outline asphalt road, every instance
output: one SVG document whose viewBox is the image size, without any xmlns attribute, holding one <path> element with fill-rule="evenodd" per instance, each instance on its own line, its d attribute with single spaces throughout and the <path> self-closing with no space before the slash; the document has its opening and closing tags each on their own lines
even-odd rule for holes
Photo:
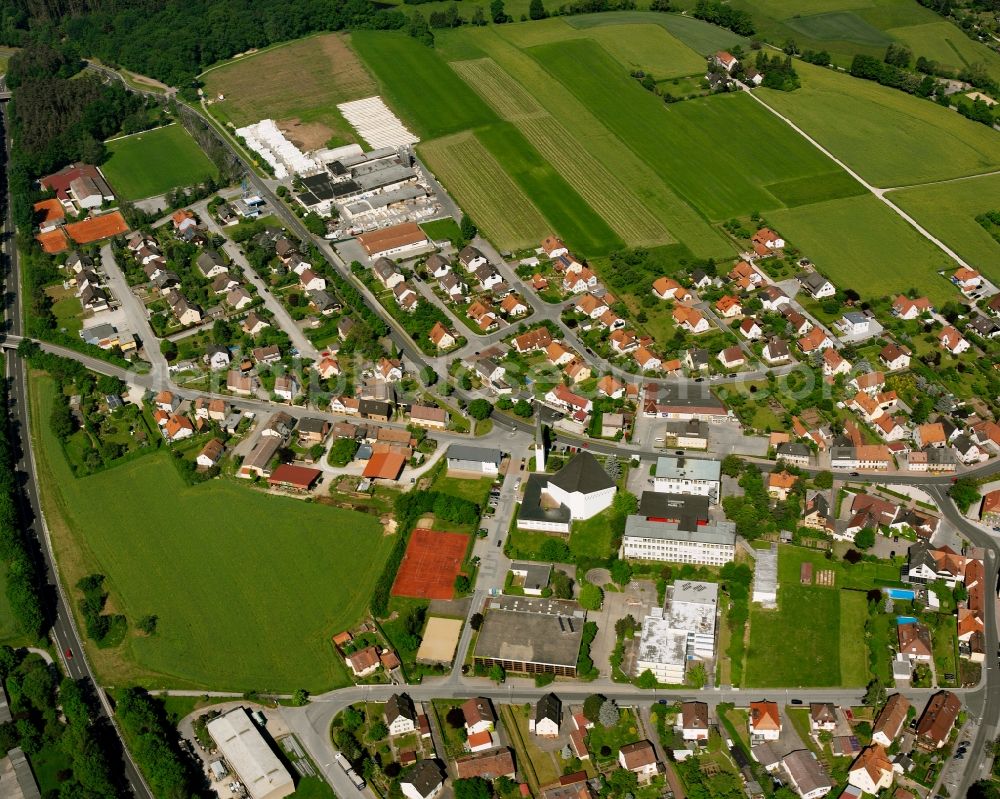
<svg viewBox="0 0 1000 799">
<path fill-rule="evenodd" d="M 22 484 L 23 492 L 19 499 L 22 522 L 27 530 L 38 540 L 45 562 L 46 576 L 49 583 L 57 587 L 57 598 L 53 623 L 49 633 L 66 673 L 72 678 L 89 682 L 101 703 L 98 712 L 108 720 L 118 736 L 125 756 L 124 776 L 132 795 L 140 799 L 153 799 L 153 795 L 142 777 L 121 737 L 107 698 L 95 679 L 74 620 L 55 570 L 55 563 L 38 496 L 36 475 L 31 444 L 25 368 L 20 358 L 9 353 L 6 359 L 6 374 L 9 380 L 10 423 L 12 442 L 19 447 L 20 458 L 15 467 Z M 14 240 L 10 196 L 8 191 L 2 236 L 6 290 L 8 301 L 5 330 L 13 334 L 20 334 L 22 316 L 18 256 Z M 9 140 L 6 135 L 6 108 L 1 114 L 5 143 L 5 155 L 9 160 Z"/>
</svg>

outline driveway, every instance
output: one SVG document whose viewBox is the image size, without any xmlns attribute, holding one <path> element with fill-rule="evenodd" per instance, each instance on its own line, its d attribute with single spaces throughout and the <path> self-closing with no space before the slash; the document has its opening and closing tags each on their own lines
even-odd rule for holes
<svg viewBox="0 0 1000 799">
<path fill-rule="evenodd" d="M 110 244 L 105 244 L 100 250 L 103 269 L 112 292 L 119 301 L 129 328 L 142 339 L 144 351 L 152 366 L 153 373 L 162 379 L 167 379 L 168 369 L 166 358 L 160 353 L 159 342 L 151 327 L 145 306 L 134 294 L 115 258 Z"/>
</svg>

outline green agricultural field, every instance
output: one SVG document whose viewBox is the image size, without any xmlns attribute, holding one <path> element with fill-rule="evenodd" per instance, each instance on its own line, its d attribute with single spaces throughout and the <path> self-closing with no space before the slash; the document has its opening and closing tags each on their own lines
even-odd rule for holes
<svg viewBox="0 0 1000 799">
<path fill-rule="evenodd" d="M 217 175 L 217 170 L 194 140 L 179 123 L 108 141 L 109 160 L 100 167 L 115 193 L 126 200 L 132 201 L 166 193 L 176 188 L 194 185 Z"/>
<path fill-rule="evenodd" d="M 706 58 L 669 33 L 665 27 L 656 23 L 651 15 L 641 15 L 632 24 L 603 24 L 580 27 L 573 22 L 583 17 L 558 17 L 537 22 L 531 25 L 515 25 L 499 29 L 498 33 L 517 47 L 524 48 L 563 41 L 585 39 L 594 40 L 628 70 L 641 69 L 654 75 L 658 80 L 691 75 L 704 75 Z"/>
<path fill-rule="evenodd" d="M 327 34 L 298 40 L 251 55 L 231 60 L 202 73 L 210 112 L 220 120 L 241 127 L 267 118 L 274 119 L 293 142 L 305 149 L 313 149 L 328 144 L 339 144 L 357 141 L 356 134 L 337 109 L 337 104 L 377 94 L 376 83 L 349 46 L 349 36 L 342 34 Z"/>
<path fill-rule="evenodd" d="M 891 192 L 888 197 L 917 220 L 920 224 L 994 281 L 1000 283 L 1000 244 L 981 226 L 975 221 L 975 217 L 985 212 L 1000 209 L 1000 174 L 952 182 L 917 187 Z"/>
<path fill-rule="evenodd" d="M 576 28 L 584 30 L 610 25 L 654 24 L 662 27 L 684 44 L 701 55 L 706 56 L 723 49 L 729 49 L 738 44 L 747 47 L 749 40 L 727 30 L 691 17 L 677 14 L 665 14 L 634 11 L 618 11 L 598 14 L 579 15 L 567 18 L 567 23 Z"/>
<path fill-rule="evenodd" d="M 424 140 L 456 133 L 495 122 L 497 118 L 490 108 L 459 78 L 435 52 L 405 34 L 388 32 L 358 31 L 352 35 L 352 45 L 379 82 L 382 96 L 407 125 Z"/>
<path fill-rule="evenodd" d="M 446 185 L 463 209 L 500 249 L 511 250 L 537 245 L 552 229 L 530 200 L 477 138 L 470 131 L 424 143 L 420 149 L 421 154 L 438 178 Z"/>
<path fill-rule="evenodd" d="M 74 479 L 48 424 L 55 384 L 46 376 L 32 380 L 33 432 L 44 505 L 63 582 L 69 591 L 85 573 L 106 574 L 110 611 L 124 613 L 131 623 L 146 613 L 158 615 L 157 634 L 148 637 L 132 631 L 122 646 L 112 650 L 88 648 L 103 683 L 214 689 L 291 691 L 302 686 L 313 691 L 349 683 L 346 672 L 329 643 L 330 635 L 360 620 L 393 542 L 374 516 L 259 492 L 228 479 L 192 487 L 184 485 L 165 453 L 153 454 L 87 478 Z"/>
<path fill-rule="evenodd" d="M 779 45 L 790 39 L 795 41 L 802 50 L 827 50 L 838 65 L 848 66 L 854 55 L 860 53 L 881 57 L 892 38 L 888 29 L 941 20 L 934 12 L 910 0 L 797 0 L 793 4 L 783 0 L 731 0 L 733 6 L 751 13 L 757 36 Z M 679 7 L 691 11 L 697 0 L 678 0 Z"/>
<path fill-rule="evenodd" d="M 993 80 L 1000 80 L 1000 55 L 984 45 L 974 41 L 952 23 L 943 20 L 891 29 L 887 32 L 910 47 L 915 58 L 923 56 L 957 72 L 975 63 L 984 63 Z"/>
<path fill-rule="evenodd" d="M 559 173 L 522 137 L 517 129 L 505 122 L 475 132 L 478 139 L 505 169 L 551 224 L 552 229 L 559 231 L 567 243 L 577 251 L 586 253 L 605 252 L 621 247 L 623 243 L 614 233 L 603 218 L 592 210 Z"/>
<path fill-rule="evenodd" d="M 649 168 L 683 198 L 710 219 L 719 220 L 779 206 L 778 200 L 765 189 L 767 184 L 827 174 L 836 169 L 834 164 L 777 118 L 743 95 L 716 96 L 667 106 L 632 79 L 604 52 L 589 42 L 568 42 L 537 47 L 529 51 L 549 72 L 562 82 L 610 131 L 624 141 L 646 162 Z M 827 198 L 822 181 L 816 181 L 812 202 Z M 733 130 L 754 130 L 754 135 L 732 137 Z"/>
<path fill-rule="evenodd" d="M 941 303 L 954 296 L 953 288 L 937 274 L 937 270 L 953 266 L 952 260 L 874 196 L 868 195 L 767 213 L 767 220 L 778 229 L 787 240 L 811 258 L 820 270 L 841 288 L 850 287 L 867 297 L 879 297 L 911 286 Z"/>
<path fill-rule="evenodd" d="M 938 105 L 874 83 L 803 63 L 797 63 L 796 67 L 802 79 L 802 88 L 792 93 L 760 90 L 759 95 L 770 105 L 789 118 L 872 184 L 882 187 L 896 187 L 981 173 L 1000 168 L 1000 141 L 995 132 Z"/>
<path fill-rule="evenodd" d="M 884 48 L 893 41 L 891 37 L 852 12 L 836 11 L 809 16 L 799 17 L 786 20 L 786 24 L 795 32 L 805 37 L 824 42 L 831 41 L 843 41 L 866 46 Z"/>
</svg>

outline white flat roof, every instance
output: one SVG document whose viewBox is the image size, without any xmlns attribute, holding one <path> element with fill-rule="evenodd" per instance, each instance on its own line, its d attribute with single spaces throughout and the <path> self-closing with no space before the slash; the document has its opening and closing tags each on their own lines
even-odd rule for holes
<svg viewBox="0 0 1000 799">
<path fill-rule="evenodd" d="M 686 663 L 687 643 L 687 633 L 677 629 L 671 621 L 651 614 L 644 619 L 637 656 L 637 661 L 666 665 L 682 666 Z"/>
<path fill-rule="evenodd" d="M 295 791 L 292 776 L 275 755 L 245 708 L 239 707 L 211 721 L 207 725 L 208 731 L 225 759 L 239 777 L 253 799 L 268 799 L 286 796 Z"/>
</svg>

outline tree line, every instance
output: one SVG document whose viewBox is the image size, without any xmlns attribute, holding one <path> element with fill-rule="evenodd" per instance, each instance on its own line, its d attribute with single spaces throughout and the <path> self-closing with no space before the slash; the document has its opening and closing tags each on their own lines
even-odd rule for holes
<svg viewBox="0 0 1000 799">
<path fill-rule="evenodd" d="M 154 795 L 160 799 L 186 799 L 209 796 L 203 772 L 180 748 L 176 729 L 168 719 L 161 705 L 143 689 L 134 687 L 115 693 L 115 712 L 121 731 L 136 762 L 143 773 Z"/>
<path fill-rule="evenodd" d="M 321 0 L 196 0 L 184 3 L 163 3 L 158 0 L 132 0 L 126 3 L 103 0 L 14 0 L 15 10 L 7 10 L 0 15 L 0 36 L 5 44 L 23 45 L 37 36 L 56 42 L 66 37 L 78 54 L 97 57 L 112 67 L 120 65 L 177 87 L 191 87 L 197 74 L 213 64 L 245 51 L 297 38 L 319 31 L 335 31 L 350 28 L 402 28 L 407 17 L 396 9 L 380 9 L 367 0 L 345 0 L 336 4 Z"/>
<path fill-rule="evenodd" d="M 0 427 L 0 558 L 6 566 L 7 577 L 6 594 L 19 630 L 30 639 L 37 640 L 43 637 L 52 617 L 49 589 L 37 542 L 30 534 L 19 513 L 20 488 L 17 482 L 15 444 L 8 421 Z M 9 420 L 9 384 L 4 379 L 0 384 L 0 404 L 5 420 Z"/>
</svg>

